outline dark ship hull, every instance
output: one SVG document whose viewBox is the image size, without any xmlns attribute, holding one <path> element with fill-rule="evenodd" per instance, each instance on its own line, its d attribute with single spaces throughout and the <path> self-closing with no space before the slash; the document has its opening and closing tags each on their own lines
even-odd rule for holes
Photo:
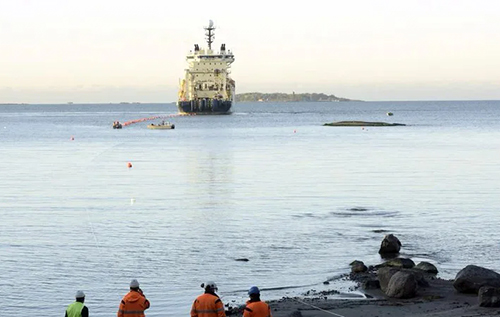
<svg viewBox="0 0 500 317">
<path fill-rule="evenodd" d="M 210 99 L 205 99 L 192 100 L 180 101 L 177 102 L 177 106 L 180 113 L 193 114 L 229 114 L 232 104 L 232 100 L 214 99 Z"/>
</svg>

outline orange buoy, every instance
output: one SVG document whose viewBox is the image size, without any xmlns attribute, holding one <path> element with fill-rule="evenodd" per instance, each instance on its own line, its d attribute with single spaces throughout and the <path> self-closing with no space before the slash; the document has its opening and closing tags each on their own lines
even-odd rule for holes
<svg viewBox="0 0 500 317">
<path fill-rule="evenodd" d="M 129 162 L 128 161 L 127 166 L 128 168 L 132 168 L 132 164 Z"/>
</svg>

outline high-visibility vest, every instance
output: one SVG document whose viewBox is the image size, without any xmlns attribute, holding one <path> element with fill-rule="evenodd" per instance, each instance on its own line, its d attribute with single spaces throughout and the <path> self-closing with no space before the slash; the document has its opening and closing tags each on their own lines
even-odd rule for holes
<svg viewBox="0 0 500 317">
<path fill-rule="evenodd" d="M 83 310 L 84 304 L 80 302 L 75 301 L 67 307 L 66 312 L 67 316 L 70 317 L 81 317 L 81 311 Z"/>
<path fill-rule="evenodd" d="M 245 317 L 272 317 L 271 312 L 269 305 L 264 302 L 260 301 L 251 302 L 249 301 L 246 306 L 244 310 L 243 315 Z"/>
<path fill-rule="evenodd" d="M 191 313 L 191 317 L 226 317 L 224 307 L 222 302 L 217 295 L 208 293 L 204 293 L 196 298 L 192 306 Z"/>
<path fill-rule="evenodd" d="M 150 303 L 149 302 L 142 293 L 132 290 L 124 296 L 120 304 L 119 309 L 117 315 L 119 317 L 145 317 L 144 311 L 150 307 Z"/>
</svg>

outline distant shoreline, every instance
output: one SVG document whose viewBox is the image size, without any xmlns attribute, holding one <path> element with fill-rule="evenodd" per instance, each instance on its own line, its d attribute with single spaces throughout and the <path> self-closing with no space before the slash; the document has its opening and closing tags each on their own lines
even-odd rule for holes
<svg viewBox="0 0 500 317">
<path fill-rule="evenodd" d="M 252 92 L 246 93 L 236 94 L 236 101 L 239 102 L 334 102 L 357 101 L 363 101 L 361 100 L 356 100 L 339 97 L 333 95 L 329 95 L 322 93 L 301 93 L 297 94 L 293 92 L 292 94 L 286 93 L 271 93 Z"/>
</svg>

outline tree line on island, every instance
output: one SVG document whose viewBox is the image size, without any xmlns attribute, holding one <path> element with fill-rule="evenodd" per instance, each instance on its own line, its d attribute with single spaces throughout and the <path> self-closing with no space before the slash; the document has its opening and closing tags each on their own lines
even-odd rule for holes
<svg viewBox="0 0 500 317">
<path fill-rule="evenodd" d="M 290 94 L 286 93 L 269 93 L 252 92 L 246 93 L 236 94 L 236 101 L 241 102 L 329 102 L 352 101 L 359 101 L 350 99 L 338 97 L 334 95 L 329 95 L 322 93 L 300 93 L 296 94 L 294 92 Z"/>
</svg>

